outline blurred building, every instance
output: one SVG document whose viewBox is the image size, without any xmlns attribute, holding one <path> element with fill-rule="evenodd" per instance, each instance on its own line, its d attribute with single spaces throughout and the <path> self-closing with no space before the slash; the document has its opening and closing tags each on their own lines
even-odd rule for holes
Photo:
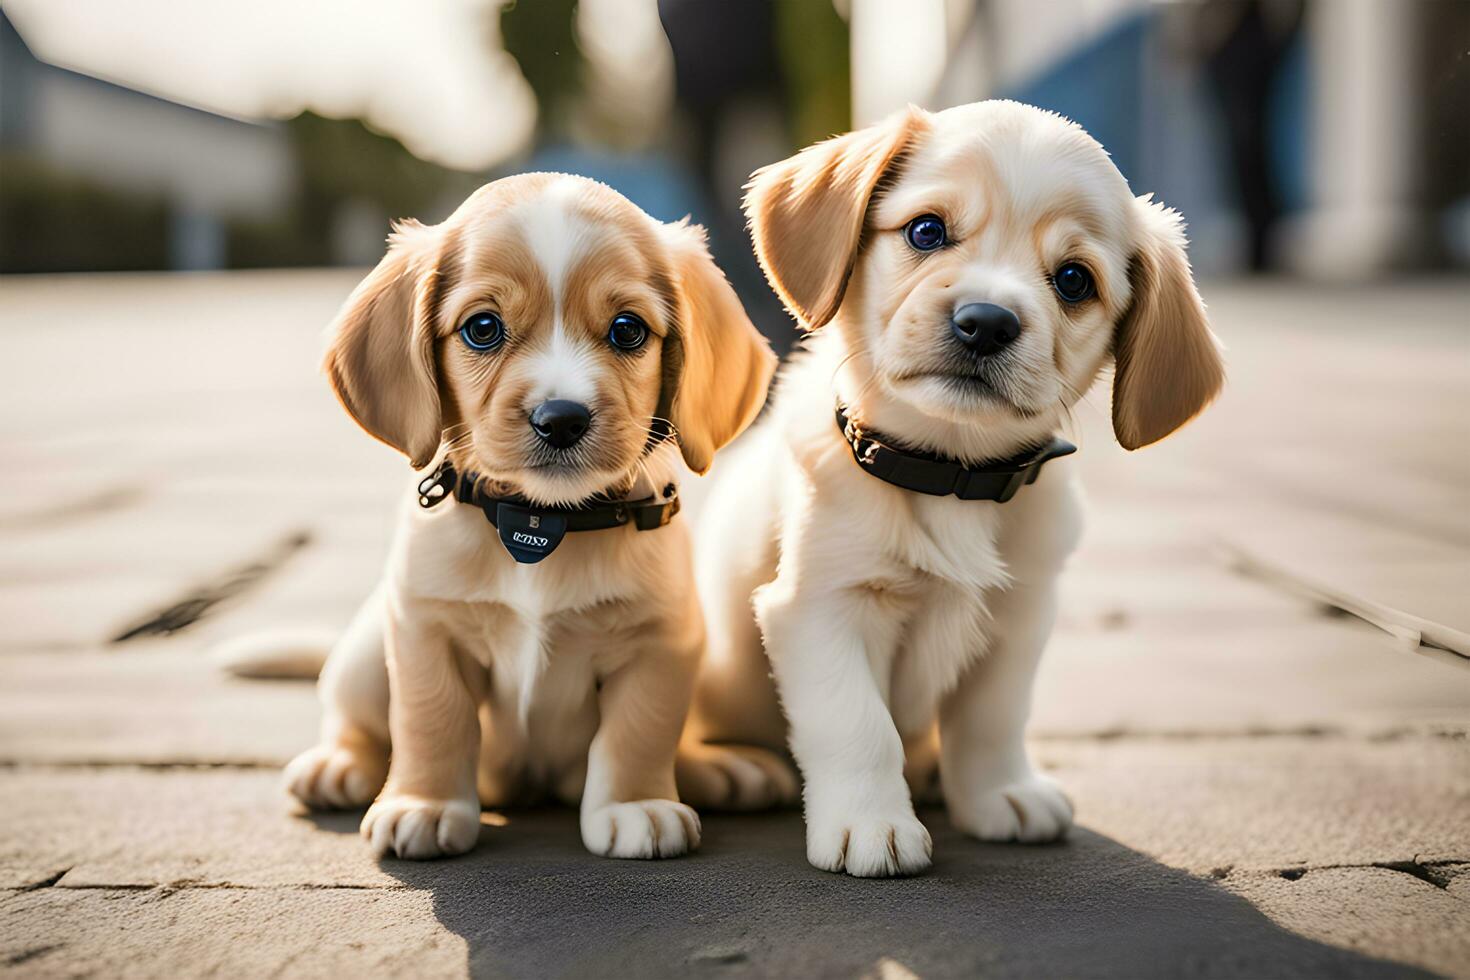
<svg viewBox="0 0 1470 980">
<path fill-rule="evenodd" d="M 1195 264 L 1214 274 L 1265 268 L 1332 279 L 1353 279 L 1401 270 L 1470 265 L 1470 4 L 1460 0 L 1007 0 L 938 0 L 909 4 L 852 0 L 854 116 L 867 122 L 912 101 L 935 109 L 989 97 L 1009 97 L 1051 108 L 1078 121 L 1105 145 L 1136 191 L 1155 193 L 1189 217 Z M 895 57 L 895 51 L 928 53 L 926 57 Z"/>
<path fill-rule="evenodd" d="M 0 271 L 131 268 L 210 269 L 228 264 L 228 225 L 236 218 L 262 219 L 282 215 L 291 204 L 296 164 L 282 126 L 238 119 L 173 102 L 37 60 L 4 13 L 0 15 L 0 215 L 3 219 Z M 128 247 L 112 248 L 95 238 L 110 234 Z M 79 226 L 53 227 L 70 215 Z"/>
<path fill-rule="evenodd" d="M 391 217 L 437 220 L 478 183 L 494 175 L 534 168 L 570 169 L 606 180 L 661 219 L 690 214 L 709 227 L 717 257 L 765 329 L 780 340 L 792 335 L 752 259 L 739 203 L 748 173 L 812 141 L 871 121 L 910 102 L 936 109 L 984 98 L 1011 97 L 1073 117 L 1105 145 L 1137 193 L 1152 192 L 1187 215 L 1196 267 L 1214 275 L 1269 271 L 1351 280 L 1399 271 L 1470 267 L 1470 3 L 1465 0 L 544 0 L 416 7 L 380 0 L 344 40 L 328 9 L 296 13 L 287 1 L 204 10 L 151 0 L 80 23 L 75 5 L 8 0 L 24 28 L 83 74 L 42 63 L 0 13 L 0 271 L 291 265 L 374 261 Z M 237 111 L 282 117 L 260 122 L 189 107 L 84 74 L 96 64 L 184 100 L 237 94 Z M 192 44 L 206 29 L 227 66 L 202 58 Z M 253 34 L 219 42 L 215 13 Z M 276 38 L 277 22 L 290 17 L 292 44 Z M 408 65 L 391 56 L 407 47 L 420 59 Z"/>
</svg>

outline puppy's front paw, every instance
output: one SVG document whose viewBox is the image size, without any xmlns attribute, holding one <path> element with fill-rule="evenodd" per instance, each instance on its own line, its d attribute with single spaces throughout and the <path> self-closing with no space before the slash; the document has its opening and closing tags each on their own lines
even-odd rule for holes
<svg viewBox="0 0 1470 980">
<path fill-rule="evenodd" d="M 316 745 L 295 757 L 284 770 L 283 780 L 288 791 L 310 809 L 352 809 L 369 804 L 381 789 L 388 771 L 386 754 L 339 744 Z"/>
<path fill-rule="evenodd" d="M 697 848 L 700 842 L 700 820 L 694 810 L 685 804 L 663 799 L 651 799 L 603 806 L 583 815 L 581 823 L 584 844 L 592 853 L 607 857 L 642 859 L 676 857 Z"/>
<path fill-rule="evenodd" d="M 1073 807 L 1066 795 L 1054 781 L 1043 775 L 1033 774 L 1025 778 L 994 789 L 974 794 L 970 799 L 949 799 L 950 818 L 958 829 L 985 841 L 1018 841 L 1026 843 L 1043 843 L 1057 840 L 1066 835 L 1073 822 Z"/>
<path fill-rule="evenodd" d="M 799 797 L 799 783 L 793 768 L 777 754 L 757 747 L 710 745 L 682 746 L 676 764 L 676 778 L 681 798 L 697 807 L 714 810 L 747 811 L 793 805 Z"/>
<path fill-rule="evenodd" d="M 379 858 L 392 854 L 404 859 L 423 860 L 465 853 L 474 847 L 480 831 L 480 810 L 477 800 L 439 800 L 410 796 L 386 795 L 377 800 L 366 814 L 361 825 L 361 832 Z"/>
<path fill-rule="evenodd" d="M 929 832 L 912 813 L 899 810 L 889 815 L 870 815 L 850 814 L 844 817 L 809 818 L 807 824 L 807 853 L 809 862 L 819 869 L 864 877 L 888 877 L 910 875 L 923 871 L 931 865 L 932 843 Z"/>
</svg>

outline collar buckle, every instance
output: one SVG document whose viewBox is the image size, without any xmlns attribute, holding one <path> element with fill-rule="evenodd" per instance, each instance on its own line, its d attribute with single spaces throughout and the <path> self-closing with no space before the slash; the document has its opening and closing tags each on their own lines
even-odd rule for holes
<svg viewBox="0 0 1470 980">
<path fill-rule="evenodd" d="M 424 508 L 430 508 L 452 496 L 457 476 L 451 464 L 446 460 L 431 474 L 418 484 L 418 504 Z"/>
<path fill-rule="evenodd" d="M 872 466 L 876 461 L 880 444 L 874 440 L 868 438 L 860 424 L 853 418 L 849 416 L 846 420 L 843 429 L 844 436 L 849 443 L 858 461 L 867 466 Z"/>
</svg>

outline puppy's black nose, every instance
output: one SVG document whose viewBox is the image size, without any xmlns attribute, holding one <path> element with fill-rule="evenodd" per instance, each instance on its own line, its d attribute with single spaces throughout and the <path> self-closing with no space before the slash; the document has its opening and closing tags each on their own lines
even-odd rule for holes
<svg viewBox="0 0 1470 980">
<path fill-rule="evenodd" d="M 530 416 L 530 425 L 541 439 L 555 449 L 568 449 L 582 438 L 590 426 L 591 416 L 587 406 L 568 400 L 554 399 L 545 402 L 533 410 Z"/>
<path fill-rule="evenodd" d="M 981 356 L 994 354 L 1017 339 L 1021 332 L 1021 325 L 1015 313 L 1004 307 L 988 303 L 971 303 L 961 307 L 953 314 L 951 322 L 954 335 L 966 348 Z"/>
</svg>

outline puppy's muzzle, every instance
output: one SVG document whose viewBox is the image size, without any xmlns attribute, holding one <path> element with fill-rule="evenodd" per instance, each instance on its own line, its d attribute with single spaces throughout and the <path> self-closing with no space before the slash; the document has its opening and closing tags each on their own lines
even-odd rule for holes
<svg viewBox="0 0 1470 980">
<path fill-rule="evenodd" d="M 1021 332 L 1021 324 L 1015 313 L 1007 308 L 992 303 L 969 303 L 958 308 L 951 317 L 952 332 L 961 345 L 978 356 L 988 356 L 997 353 L 1017 339 Z"/>
<path fill-rule="evenodd" d="M 591 413 L 585 405 L 568 400 L 554 399 L 543 403 L 533 410 L 530 416 L 530 426 L 541 440 L 555 449 L 566 449 L 576 444 L 586 433 L 590 426 Z"/>
</svg>

